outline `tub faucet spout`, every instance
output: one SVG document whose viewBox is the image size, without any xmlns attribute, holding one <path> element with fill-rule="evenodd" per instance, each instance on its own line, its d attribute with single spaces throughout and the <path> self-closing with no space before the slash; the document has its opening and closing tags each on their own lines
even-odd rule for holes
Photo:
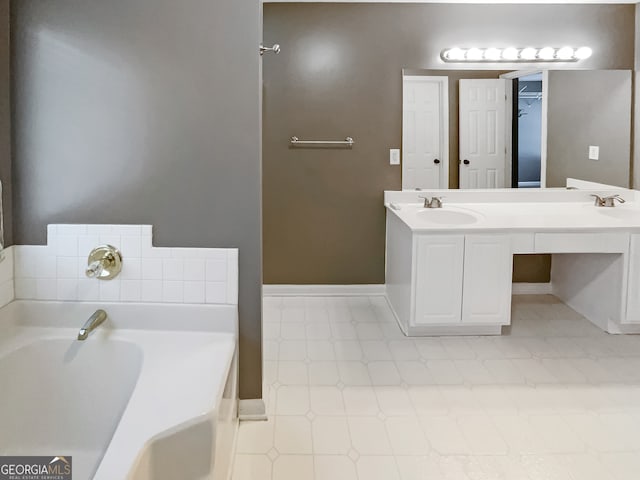
<svg viewBox="0 0 640 480">
<path fill-rule="evenodd" d="M 90 333 L 105 321 L 107 317 L 107 313 L 103 310 L 99 309 L 88 319 L 78 333 L 77 340 L 82 341 L 88 337 Z"/>
</svg>

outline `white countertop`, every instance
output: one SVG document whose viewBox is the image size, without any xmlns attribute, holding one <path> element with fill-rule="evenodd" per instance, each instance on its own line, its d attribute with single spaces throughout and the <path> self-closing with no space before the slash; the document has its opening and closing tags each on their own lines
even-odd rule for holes
<svg viewBox="0 0 640 480">
<path fill-rule="evenodd" d="M 522 231 L 607 231 L 613 230 L 628 231 L 640 231 L 640 204 L 631 201 L 611 207 L 597 207 L 591 202 L 529 202 L 447 203 L 445 198 L 442 209 L 425 209 L 422 203 L 404 203 L 392 202 L 385 204 L 389 213 L 397 216 L 413 231 L 425 232 L 517 230 Z M 454 219 L 450 223 L 445 219 L 439 222 L 430 220 L 430 214 L 446 216 L 445 211 L 470 215 L 468 217 L 462 216 L 462 221 L 470 223 L 458 223 Z"/>
</svg>

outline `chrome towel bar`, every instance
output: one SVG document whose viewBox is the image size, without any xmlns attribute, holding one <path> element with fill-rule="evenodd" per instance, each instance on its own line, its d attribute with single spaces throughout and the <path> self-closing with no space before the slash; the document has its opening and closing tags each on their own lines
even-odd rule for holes
<svg viewBox="0 0 640 480">
<path fill-rule="evenodd" d="M 301 140 L 296 136 L 292 136 L 290 139 L 290 144 L 295 146 L 298 145 L 341 145 L 351 147 L 354 145 L 354 141 L 352 137 L 346 137 L 345 140 L 336 141 L 322 140 Z"/>
</svg>

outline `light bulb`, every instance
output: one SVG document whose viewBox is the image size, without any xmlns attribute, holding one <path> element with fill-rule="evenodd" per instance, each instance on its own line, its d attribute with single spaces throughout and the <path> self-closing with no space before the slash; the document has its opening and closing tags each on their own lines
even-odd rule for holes
<svg viewBox="0 0 640 480">
<path fill-rule="evenodd" d="M 518 51 L 516 48 L 512 47 L 508 47 L 503 50 L 502 54 L 502 58 L 506 60 L 517 60 L 518 56 Z"/>
<path fill-rule="evenodd" d="M 581 60 L 589 58 L 592 54 L 592 49 L 588 47 L 581 47 L 576 50 L 576 51 L 574 55 L 577 59 Z"/>
<path fill-rule="evenodd" d="M 538 53 L 538 57 L 543 60 L 553 60 L 555 51 L 552 47 L 543 47 Z"/>
<path fill-rule="evenodd" d="M 574 50 L 572 47 L 566 46 L 561 48 L 557 51 L 557 58 L 563 60 L 569 60 L 573 58 L 574 54 Z"/>
<path fill-rule="evenodd" d="M 500 49 L 494 48 L 489 48 L 485 50 L 484 54 L 484 58 L 487 60 L 496 61 L 501 59 L 501 57 L 502 53 Z"/>
<path fill-rule="evenodd" d="M 446 59 L 455 61 L 458 60 L 464 60 L 465 53 L 462 49 L 455 47 L 454 47 L 450 49 L 446 51 L 445 50 L 444 56 Z"/>
<path fill-rule="evenodd" d="M 481 49 L 477 48 L 473 47 L 475 48 L 470 48 L 466 53 L 466 59 L 469 60 L 482 60 L 483 56 L 483 53 Z"/>
<path fill-rule="evenodd" d="M 537 52 L 536 48 L 528 47 L 521 50 L 520 54 L 520 58 L 526 60 L 534 60 L 536 57 Z"/>
</svg>

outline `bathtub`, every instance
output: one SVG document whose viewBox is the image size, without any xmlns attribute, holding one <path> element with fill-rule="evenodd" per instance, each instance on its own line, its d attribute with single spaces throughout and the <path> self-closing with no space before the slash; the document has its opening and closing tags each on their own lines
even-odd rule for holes
<svg viewBox="0 0 640 480">
<path fill-rule="evenodd" d="M 237 306 L 227 305 L 117 304 L 28 301 L 14 301 L 0 310 L 0 455 L 32 455 L 73 456 L 73 480 L 223 480 L 229 477 L 237 424 Z M 78 331 L 86 319 L 99 307 L 107 312 L 109 318 L 84 341 L 76 341 Z"/>
</svg>

